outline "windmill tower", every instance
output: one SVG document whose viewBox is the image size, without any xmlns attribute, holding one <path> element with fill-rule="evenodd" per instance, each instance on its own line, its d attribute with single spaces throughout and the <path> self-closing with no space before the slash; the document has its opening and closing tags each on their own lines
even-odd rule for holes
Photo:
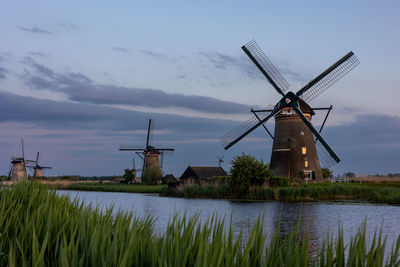
<svg viewBox="0 0 400 267">
<path fill-rule="evenodd" d="M 14 181 L 18 181 L 27 180 L 26 163 L 24 156 L 24 144 L 23 139 L 21 139 L 22 155 L 22 157 L 12 157 L 9 172 L 8 179 Z"/>
<path fill-rule="evenodd" d="M 164 152 L 169 151 L 174 151 L 174 149 L 170 148 L 155 148 L 154 146 L 150 146 L 149 143 L 150 136 L 151 130 L 151 124 L 152 120 L 150 118 L 149 121 L 147 132 L 146 143 L 144 148 L 140 148 L 129 146 L 120 146 L 119 152 L 120 151 L 135 151 L 135 152 L 143 161 L 142 171 L 141 176 L 142 181 L 144 176 L 144 175 L 149 169 L 153 168 L 157 168 L 161 171 L 162 171 L 162 167 Z M 161 165 L 160 162 L 160 154 L 161 156 Z"/>
<path fill-rule="evenodd" d="M 220 138 L 223 146 L 227 150 L 261 125 L 265 128 L 273 139 L 273 144 L 270 163 L 270 168 L 275 175 L 287 177 L 292 181 L 296 179 L 322 179 L 321 165 L 329 168 L 341 160 L 319 133 L 325 123 L 327 115 L 319 132 L 310 123 L 315 110 L 327 109 L 328 113 L 333 108 L 311 108 L 308 103 L 344 76 L 360 63 L 352 52 L 350 52 L 295 93 L 288 91 L 289 85 L 283 77 L 262 51 L 253 39 L 242 48 L 247 55 L 282 97 L 275 105 L 270 105 L 264 110 L 251 110 L 254 116 L 247 121 L 224 136 Z M 273 136 L 268 130 L 264 124 L 273 117 L 275 118 L 275 130 Z"/>
<path fill-rule="evenodd" d="M 33 170 L 33 177 L 38 178 L 42 178 L 43 176 L 43 170 L 46 169 L 51 169 L 51 167 L 43 166 L 39 165 L 39 158 L 40 152 L 37 152 L 37 155 L 36 160 L 26 160 L 27 163 L 33 163 L 36 165 L 27 166 L 28 168 L 32 168 Z"/>
</svg>

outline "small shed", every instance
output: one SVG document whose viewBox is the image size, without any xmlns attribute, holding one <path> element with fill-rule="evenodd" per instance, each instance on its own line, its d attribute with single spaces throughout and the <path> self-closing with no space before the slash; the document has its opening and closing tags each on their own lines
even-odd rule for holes
<svg viewBox="0 0 400 267">
<path fill-rule="evenodd" d="M 221 167 L 200 167 L 188 166 L 188 167 L 181 176 L 180 181 L 184 184 L 200 184 L 198 185 L 208 184 L 211 182 L 211 178 L 214 177 L 227 176 L 227 174 L 225 170 Z"/>
</svg>

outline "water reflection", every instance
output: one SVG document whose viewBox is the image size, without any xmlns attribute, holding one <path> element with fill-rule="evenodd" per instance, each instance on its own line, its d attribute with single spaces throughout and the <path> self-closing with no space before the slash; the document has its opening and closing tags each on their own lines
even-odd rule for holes
<svg viewBox="0 0 400 267">
<path fill-rule="evenodd" d="M 400 233 L 398 225 L 400 221 L 400 206 L 379 205 L 367 203 L 335 202 L 293 203 L 279 202 L 237 202 L 226 200 L 169 198 L 148 194 L 117 193 L 109 192 L 94 192 L 60 191 L 58 193 L 69 195 L 73 198 L 77 197 L 87 204 L 98 205 L 102 209 L 106 209 L 114 204 L 115 210 L 132 211 L 138 216 L 142 217 L 150 215 L 157 219 L 155 225 L 156 231 L 163 232 L 168 222 L 175 213 L 182 214 L 186 212 L 190 217 L 198 212 L 200 220 L 204 222 L 214 213 L 225 218 L 225 223 L 228 227 L 231 217 L 233 232 L 238 233 L 243 229 L 243 237 L 248 236 L 257 218 L 262 217 L 264 221 L 263 230 L 269 235 L 273 234 L 280 220 L 280 237 L 283 238 L 296 224 L 300 219 L 300 233 L 308 233 L 311 248 L 325 238 L 328 231 L 336 235 L 339 223 L 342 226 L 346 244 L 350 236 L 354 234 L 367 218 L 367 232 L 372 234 L 383 225 L 383 235 L 387 237 L 387 245 L 391 246 Z"/>
</svg>

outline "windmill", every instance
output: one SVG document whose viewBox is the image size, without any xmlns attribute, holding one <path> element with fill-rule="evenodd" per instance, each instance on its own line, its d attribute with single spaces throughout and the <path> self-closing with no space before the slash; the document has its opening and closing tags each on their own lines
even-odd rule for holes
<svg viewBox="0 0 400 267">
<path fill-rule="evenodd" d="M 273 139 L 273 144 L 270 163 L 270 169 L 278 176 L 288 177 L 292 180 L 301 178 L 322 179 L 321 165 L 330 167 L 339 162 L 339 157 L 311 124 L 311 117 L 315 114 L 313 110 L 328 109 L 328 115 L 333 106 L 326 108 L 311 108 L 308 103 L 348 73 L 360 63 L 351 51 L 295 93 L 288 91 L 289 85 L 274 65 L 270 61 L 254 40 L 241 47 L 247 55 L 275 89 L 283 97 L 274 105 L 270 105 L 263 110 L 251 110 L 253 117 L 219 139 L 227 150 L 260 126 L 264 127 Z M 274 136 L 270 133 L 264 124 L 273 117 L 275 118 L 275 125 Z M 320 131 L 325 123 L 326 117 Z"/>
<path fill-rule="evenodd" d="M 13 157 L 12 156 L 9 170 L 8 179 L 9 179 L 13 181 L 19 181 L 27 179 L 26 164 L 25 158 L 24 155 L 24 142 L 22 138 L 21 140 L 22 153 L 22 157 Z"/>
<path fill-rule="evenodd" d="M 150 118 L 149 120 L 147 132 L 146 143 L 144 148 L 140 148 L 129 146 L 120 146 L 119 152 L 120 151 L 135 151 L 136 154 L 142 159 L 143 163 L 142 169 L 141 178 L 143 181 L 144 173 L 151 168 L 158 168 L 161 172 L 162 167 L 164 152 L 169 151 L 174 151 L 174 149 L 170 148 L 155 148 L 154 146 L 150 146 L 149 143 L 150 136 L 151 130 L 151 124 L 152 120 Z M 160 164 L 160 160 L 159 156 L 161 155 L 161 166 Z"/>
<path fill-rule="evenodd" d="M 36 160 L 26 160 L 27 163 L 34 163 L 35 165 L 26 166 L 29 168 L 32 168 L 33 170 L 33 177 L 38 178 L 44 177 L 43 176 L 43 169 L 51 169 L 52 167 L 43 166 L 39 165 L 39 158 L 40 152 L 37 152 L 37 155 Z"/>
</svg>

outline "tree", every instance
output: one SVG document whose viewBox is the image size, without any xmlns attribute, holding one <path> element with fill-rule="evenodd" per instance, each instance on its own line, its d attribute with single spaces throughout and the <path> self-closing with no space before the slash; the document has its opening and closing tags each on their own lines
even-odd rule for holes
<svg viewBox="0 0 400 267">
<path fill-rule="evenodd" d="M 230 170 L 231 175 L 230 182 L 230 186 L 241 196 L 247 193 L 250 186 L 254 185 L 259 186 L 263 184 L 268 178 L 272 176 L 272 172 L 268 168 L 268 164 L 264 164 L 263 160 L 259 161 L 254 157 L 243 153 L 241 156 L 237 156 L 231 161 L 232 167 Z"/>
<path fill-rule="evenodd" d="M 123 178 L 124 182 L 128 183 L 132 183 L 133 179 L 135 179 L 135 176 L 133 172 L 131 172 L 133 171 L 129 169 L 125 169 L 125 174 L 124 172 Z"/>
<path fill-rule="evenodd" d="M 328 168 L 321 168 L 322 172 L 322 175 L 323 179 L 327 179 L 333 177 L 333 172 Z"/>
<path fill-rule="evenodd" d="M 148 168 L 147 167 L 143 176 L 143 182 L 149 185 L 151 184 L 155 184 L 162 179 L 162 173 L 161 169 L 157 166 L 152 166 Z"/>
<path fill-rule="evenodd" d="M 346 172 L 348 173 L 344 173 L 343 176 L 347 178 L 355 178 L 356 176 L 354 172 Z"/>
</svg>

